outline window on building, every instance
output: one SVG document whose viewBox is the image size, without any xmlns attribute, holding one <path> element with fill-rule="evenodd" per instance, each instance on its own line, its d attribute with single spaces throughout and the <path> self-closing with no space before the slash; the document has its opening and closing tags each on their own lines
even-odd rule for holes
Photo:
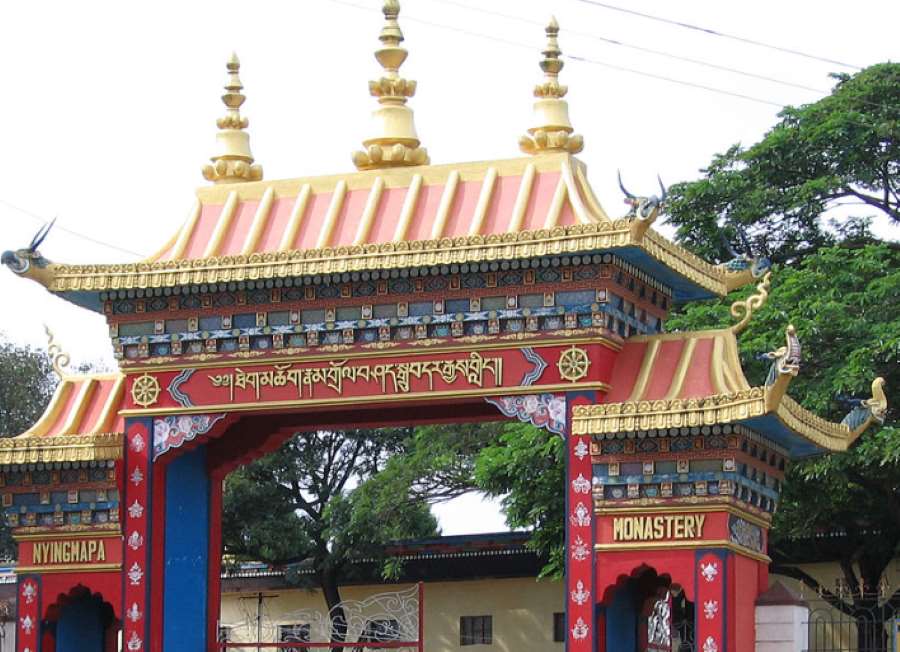
<svg viewBox="0 0 900 652">
<path fill-rule="evenodd" d="M 484 615 L 482 616 L 462 616 L 460 619 L 460 646 L 492 643 L 492 615 Z"/>
<path fill-rule="evenodd" d="M 222 643 L 226 643 L 231 642 L 231 632 L 232 628 L 227 626 L 220 626 L 218 629 L 218 642 Z"/>
<path fill-rule="evenodd" d="M 287 624 L 285 625 L 279 625 L 279 642 L 295 642 L 306 643 L 310 642 L 310 624 Z"/>
<path fill-rule="evenodd" d="M 360 640 L 370 642 L 383 642 L 401 640 L 401 634 L 399 621 L 395 619 L 374 619 L 366 622 Z"/>
<path fill-rule="evenodd" d="M 565 642 L 566 637 L 565 614 L 560 612 L 558 612 L 553 614 L 553 642 Z"/>
</svg>

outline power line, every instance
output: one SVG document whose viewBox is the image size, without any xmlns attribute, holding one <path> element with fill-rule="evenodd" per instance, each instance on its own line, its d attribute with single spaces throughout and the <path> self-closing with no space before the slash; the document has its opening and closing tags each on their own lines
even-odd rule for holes
<svg viewBox="0 0 900 652">
<path fill-rule="evenodd" d="M 103 247 L 133 256 L 140 259 L 145 257 L 142 254 L 96 239 L 92 237 L 56 224 L 54 228 L 75 237 Z M 14 204 L 4 199 L 0 198 L 0 203 L 11 209 L 24 215 L 28 216 L 41 223 L 45 224 L 51 221 L 46 218 Z"/>
<path fill-rule="evenodd" d="M 787 104 L 744 94 L 728 91 L 723 89 L 669 77 L 600 61 L 592 58 L 569 54 L 563 57 L 567 59 L 583 63 L 602 66 L 611 69 L 647 77 L 736 98 L 782 108 Z M 496 42 L 533 51 L 536 49 L 534 44 L 524 43 L 477 32 L 404 14 L 405 20 Z M 373 8 L 353 3 L 346 0 L 326 0 L 331 3 L 367 11 L 378 11 Z"/>
<path fill-rule="evenodd" d="M 577 0 L 578 2 L 632 15 L 647 19 L 701 32 L 707 34 L 789 54 L 857 70 L 863 70 L 860 66 L 839 61 L 780 46 L 774 45 L 743 37 L 722 32 L 712 29 L 637 11 L 595 0 Z"/>
<path fill-rule="evenodd" d="M 829 91 L 744 70 L 738 69 L 661 50 L 641 46 L 596 34 L 567 28 L 565 33 L 579 36 L 612 45 L 709 68 L 782 85 L 818 93 L 827 94 Z M 431 0 L 435 2 L 458 7 L 475 12 L 507 19 L 516 20 L 527 24 L 544 27 L 542 23 L 519 16 L 468 5 L 454 0 Z"/>
</svg>

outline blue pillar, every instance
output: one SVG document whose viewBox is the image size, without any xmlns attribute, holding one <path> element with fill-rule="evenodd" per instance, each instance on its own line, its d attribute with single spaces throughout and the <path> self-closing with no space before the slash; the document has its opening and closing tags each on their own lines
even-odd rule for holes
<svg viewBox="0 0 900 652">
<path fill-rule="evenodd" d="M 209 479 L 206 467 L 206 448 L 202 447 L 194 451 L 181 455 L 168 465 L 166 472 L 166 513 L 163 647 L 166 652 L 195 652 L 206 649 L 209 529 Z"/>
<path fill-rule="evenodd" d="M 637 650 L 637 608 L 633 589 L 629 581 L 615 591 L 612 601 L 606 609 L 606 652 L 631 652 Z"/>
</svg>

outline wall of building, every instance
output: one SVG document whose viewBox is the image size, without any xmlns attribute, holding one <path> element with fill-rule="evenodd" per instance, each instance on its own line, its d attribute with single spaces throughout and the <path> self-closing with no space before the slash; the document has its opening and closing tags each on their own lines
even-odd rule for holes
<svg viewBox="0 0 900 652">
<path fill-rule="evenodd" d="M 464 649 L 504 652 L 542 652 L 563 649 L 563 643 L 553 643 L 553 614 L 563 611 L 563 588 L 560 582 L 538 581 L 533 578 L 514 578 L 428 583 L 425 587 L 425 649 L 429 652 L 441 652 Z M 278 624 L 292 624 L 302 622 L 311 615 L 306 610 L 326 611 L 320 592 L 300 589 L 263 590 L 262 627 L 263 640 L 273 641 L 277 638 Z M 258 593 L 226 593 L 222 597 L 221 625 L 232 626 L 232 641 L 254 640 L 245 636 L 256 633 L 256 616 L 259 603 Z M 492 615 L 492 645 L 460 646 L 460 617 L 465 616 L 479 616 Z M 359 600 L 394 588 L 382 585 L 345 587 L 342 592 L 343 600 Z"/>
</svg>

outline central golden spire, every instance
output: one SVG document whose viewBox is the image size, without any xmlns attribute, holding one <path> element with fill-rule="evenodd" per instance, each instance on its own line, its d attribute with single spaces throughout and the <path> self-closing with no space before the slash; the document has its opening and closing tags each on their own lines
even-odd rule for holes
<svg viewBox="0 0 900 652">
<path fill-rule="evenodd" d="M 365 150 L 354 152 L 352 158 L 357 168 L 364 169 L 424 165 L 430 162 L 425 148 L 421 147 L 415 128 L 413 112 L 407 105 L 407 100 L 415 94 L 416 82 L 399 77 L 399 69 L 409 53 L 399 45 L 405 39 L 397 21 L 400 5 L 398 0 L 385 0 L 383 8 L 385 23 L 379 38 L 383 46 L 375 52 L 375 57 L 384 69 L 384 77 L 369 82 L 370 94 L 378 99 L 379 106 L 372 114 L 372 125 L 375 135 L 363 141 Z"/>
<path fill-rule="evenodd" d="M 221 97 L 226 109 L 225 115 L 217 120 L 218 131 L 217 136 L 217 154 L 211 158 L 212 164 L 205 165 L 202 170 L 204 178 L 219 184 L 262 180 L 262 166 L 253 163 L 254 159 L 250 148 L 249 135 L 245 130 L 249 123 L 248 118 L 240 116 L 240 108 L 247 97 L 241 93 L 243 86 L 239 77 L 240 63 L 236 54 L 232 53 L 226 65 L 227 73 L 225 92 Z"/>
<path fill-rule="evenodd" d="M 533 106 L 534 125 L 519 140 L 520 149 L 527 154 L 538 154 L 544 152 L 558 152 L 579 153 L 583 148 L 583 136 L 573 134 L 574 130 L 569 118 L 567 102 L 563 99 L 568 91 L 567 86 L 560 84 L 558 79 L 559 73 L 565 65 L 560 58 L 561 52 L 557 40 L 559 26 L 555 18 L 552 18 L 546 29 L 547 43 L 540 66 L 544 73 L 544 82 L 534 87 L 534 95 L 537 99 Z"/>
</svg>

